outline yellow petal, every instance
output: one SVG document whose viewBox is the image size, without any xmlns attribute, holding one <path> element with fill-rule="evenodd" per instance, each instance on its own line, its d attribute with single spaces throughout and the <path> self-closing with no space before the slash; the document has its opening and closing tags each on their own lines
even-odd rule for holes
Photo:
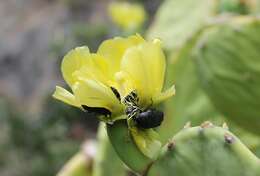
<svg viewBox="0 0 260 176">
<path fill-rule="evenodd" d="M 118 113 L 116 112 L 122 111 L 122 106 L 112 91 L 110 87 L 108 87 L 102 83 L 94 80 L 82 79 L 74 85 L 73 86 L 73 90 L 75 93 L 76 98 L 79 100 L 82 105 L 86 105 L 90 107 L 101 107 L 105 108 L 109 110 L 113 113 Z"/>
<path fill-rule="evenodd" d="M 122 71 L 115 73 L 115 79 L 118 84 L 117 83 L 116 87 L 119 92 L 121 96 L 122 97 L 123 97 L 127 96 L 130 92 L 134 90 L 135 88 L 134 83 L 135 85 L 134 81 L 129 74 L 123 71 Z"/>
<path fill-rule="evenodd" d="M 131 128 L 130 127 L 130 131 L 135 142 L 135 143 L 141 152 L 148 157 L 152 159 L 155 159 L 158 155 L 161 149 L 162 144 L 161 143 L 158 139 L 158 133 L 153 129 L 139 129 L 135 127 Z"/>
<path fill-rule="evenodd" d="M 105 57 L 108 61 L 111 74 L 112 75 L 120 70 L 120 63 L 123 55 L 128 48 L 132 47 L 144 42 L 144 40 L 141 36 L 137 34 L 138 35 L 134 35 L 127 38 L 123 38 L 117 37 L 116 38 L 107 40 L 102 43 L 98 49 L 97 53 Z"/>
<path fill-rule="evenodd" d="M 74 77 L 72 75 L 75 71 L 79 69 L 83 66 L 86 65 L 84 66 L 88 65 L 89 59 L 91 59 L 91 56 L 88 48 L 84 46 L 85 47 L 78 47 L 72 50 L 64 57 L 62 62 L 61 69 L 63 76 L 68 85 L 72 86 L 75 82 L 76 81 Z"/>
<path fill-rule="evenodd" d="M 75 96 L 65 89 L 61 87 L 57 86 L 56 85 L 56 89 L 53 95 L 53 97 L 70 105 L 77 107 L 81 107 L 80 103 L 76 100 Z"/>
<path fill-rule="evenodd" d="M 112 80 L 110 79 L 113 79 L 113 75 L 110 75 L 108 71 L 108 65 L 107 60 L 105 60 L 102 56 L 95 54 L 91 54 L 91 58 L 89 61 L 88 65 L 85 65 L 80 68 L 73 73 L 72 76 L 75 79 L 73 80 L 86 79 L 91 79 L 96 80 L 103 83 L 104 84 L 108 85 Z"/>
<path fill-rule="evenodd" d="M 151 103 L 153 95 L 157 95 L 161 92 L 163 85 L 164 81 L 165 65 L 165 57 L 163 52 L 158 42 L 146 42 L 135 47 L 128 49 L 123 57 L 121 64 L 121 70 L 129 74 L 134 81 L 135 85 L 134 89 L 136 89 L 139 95 L 141 101 L 140 103 L 144 105 L 145 104 L 149 105 Z"/>
<path fill-rule="evenodd" d="M 160 93 L 157 95 L 153 97 L 153 104 L 158 104 L 163 101 L 169 98 L 174 95 L 175 95 L 175 87 L 174 85 L 165 91 L 161 93 Z"/>
</svg>

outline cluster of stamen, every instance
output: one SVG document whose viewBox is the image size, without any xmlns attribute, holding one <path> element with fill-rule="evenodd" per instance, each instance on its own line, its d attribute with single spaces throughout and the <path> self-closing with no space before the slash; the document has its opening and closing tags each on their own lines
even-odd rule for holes
<svg viewBox="0 0 260 176">
<path fill-rule="evenodd" d="M 124 96 L 123 103 L 124 103 L 126 107 L 125 112 L 127 116 L 129 119 L 134 117 L 138 114 L 142 112 L 138 105 L 139 99 L 137 95 L 136 91 L 131 91 L 125 98 Z"/>
</svg>

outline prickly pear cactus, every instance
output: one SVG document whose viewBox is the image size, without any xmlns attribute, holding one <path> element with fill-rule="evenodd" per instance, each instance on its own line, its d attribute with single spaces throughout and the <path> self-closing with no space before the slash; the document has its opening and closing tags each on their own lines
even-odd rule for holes
<svg viewBox="0 0 260 176">
<path fill-rule="evenodd" d="M 138 148 L 135 143 L 131 136 L 131 134 L 127 126 L 127 124 L 126 120 L 118 120 L 120 121 L 116 121 L 113 125 L 107 125 L 107 131 L 110 141 L 118 155 L 125 164 L 132 170 L 138 173 L 144 173 L 152 162 L 152 160 L 144 155 Z"/>
<path fill-rule="evenodd" d="M 194 35 L 198 30 L 202 28 L 211 17 L 215 15 L 216 11 L 217 1 L 213 0 L 196 0 L 198 1 L 190 0 L 165 0 L 160 7 L 156 15 L 155 20 L 149 29 L 148 34 L 148 38 L 160 38 L 164 42 L 164 46 L 166 50 L 178 49 L 182 47 L 184 43 Z"/>
<path fill-rule="evenodd" d="M 198 127 L 188 128 L 181 131 L 164 147 L 162 156 L 151 167 L 148 173 L 149 176 L 154 176 L 156 175 L 165 176 L 173 175 L 198 176 L 260 176 L 260 167 L 259 159 L 250 152 L 234 135 L 224 128 L 213 126 L 211 123 L 207 122 Z"/>
<path fill-rule="evenodd" d="M 117 176 L 126 176 L 127 174 L 125 167 L 124 168 L 123 163 L 119 158 L 115 152 L 107 136 L 105 125 L 104 123 L 100 123 L 98 130 L 98 143 L 96 157 L 95 155 L 93 166 L 93 171 L 92 176 L 110 176 L 114 175 L 114 171 L 116 170 L 117 174 Z"/>
<path fill-rule="evenodd" d="M 221 112 L 228 118 L 250 131 L 260 134 L 260 108 L 260 88 L 260 23 L 259 19 L 251 17 L 237 17 L 226 21 L 222 24 L 215 25 L 205 30 L 197 43 L 197 47 L 195 47 L 194 52 L 195 60 L 202 86 L 217 109 Z"/>
<path fill-rule="evenodd" d="M 206 120 L 211 120 L 220 124 L 224 122 L 218 117 L 222 116 L 217 112 L 206 94 L 200 86 L 199 79 L 196 73 L 195 65 L 190 56 L 191 50 L 194 46 L 196 39 L 196 35 L 193 40 L 191 40 L 178 52 L 173 52 L 172 56 L 168 60 L 167 67 L 166 86 L 170 85 L 174 83 L 177 91 L 176 95 L 172 98 L 168 100 L 164 103 L 164 109 L 165 119 L 162 124 L 158 129 L 159 134 L 162 141 L 164 143 L 171 137 L 176 133 L 189 121 L 194 125 L 198 125 Z"/>
<path fill-rule="evenodd" d="M 140 152 L 134 145 L 130 137 L 127 133 L 127 127 L 125 121 L 118 121 L 113 125 L 109 125 L 107 128 L 110 139 L 118 154 L 125 163 L 128 166 L 140 174 L 150 176 L 181 176 L 179 175 L 191 176 L 260 176 L 260 160 L 245 147 L 236 136 L 229 132 L 226 125 L 219 127 L 215 126 L 209 122 L 205 122 L 200 126 L 194 127 L 186 126 L 169 141 L 169 143 L 162 148 L 161 153 L 158 158 L 153 161 L 149 161 L 142 157 Z"/>
</svg>

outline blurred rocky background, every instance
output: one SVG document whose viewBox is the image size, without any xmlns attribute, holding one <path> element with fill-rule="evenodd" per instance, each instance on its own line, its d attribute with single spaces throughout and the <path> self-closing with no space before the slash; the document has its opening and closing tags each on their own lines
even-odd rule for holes
<svg viewBox="0 0 260 176">
<path fill-rule="evenodd" d="M 79 110 L 54 100 L 51 96 L 56 85 L 65 85 L 61 77 L 60 70 L 60 63 L 63 56 L 72 48 L 82 45 L 88 45 L 91 51 L 95 51 L 102 40 L 113 36 L 118 35 L 118 31 L 114 25 L 110 22 L 107 16 L 107 5 L 112 1 L 106 0 L 0 0 L 0 95 L 0 176 L 26 176 L 30 175 L 45 176 L 55 175 L 65 162 L 80 148 L 80 144 L 86 140 L 94 139 L 96 135 L 97 121 L 94 117 L 96 114 L 86 114 Z M 149 15 L 148 24 L 152 17 L 161 0 L 144 0 L 139 2 L 144 4 Z"/>
</svg>

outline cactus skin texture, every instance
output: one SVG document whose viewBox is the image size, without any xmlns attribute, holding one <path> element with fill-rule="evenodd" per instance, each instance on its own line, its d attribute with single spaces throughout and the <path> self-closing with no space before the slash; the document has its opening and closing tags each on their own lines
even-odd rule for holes
<svg viewBox="0 0 260 176">
<path fill-rule="evenodd" d="M 153 38 L 158 38 L 162 39 L 163 43 L 165 49 L 169 50 L 174 50 L 179 49 L 199 30 L 205 25 L 210 17 L 215 16 L 215 12 L 219 1 L 213 0 L 201 0 L 197 1 L 193 0 L 165 0 L 161 5 L 157 13 L 154 21 L 148 31 L 148 38 L 152 39 Z"/>
<path fill-rule="evenodd" d="M 202 87 L 208 95 L 218 111 L 224 114 L 223 115 L 236 123 L 242 127 L 250 131 L 260 135 L 260 86 L 260 20 L 253 17 L 234 17 L 221 24 L 214 25 L 205 30 L 198 41 L 196 46 L 193 51 L 195 58 L 196 67 L 198 71 Z"/>
<path fill-rule="evenodd" d="M 153 161 L 144 155 L 138 148 L 133 140 L 129 131 L 128 128 L 126 120 L 118 120 L 112 125 L 107 124 L 107 133 L 111 143 L 118 155 L 125 164 L 136 173 L 145 173 Z"/>
<path fill-rule="evenodd" d="M 126 168 L 124 167 L 123 163 L 119 158 L 111 144 L 108 138 L 105 125 L 104 123 L 100 122 L 100 124 L 98 130 L 98 143 L 96 157 L 95 155 L 93 166 L 93 171 L 92 176 L 113 176 L 116 169 L 117 174 L 115 175 L 120 176 L 126 176 L 127 174 Z"/>
<path fill-rule="evenodd" d="M 221 116 L 215 109 L 207 95 L 201 87 L 197 74 L 194 62 L 191 58 L 191 50 L 194 46 L 197 39 L 199 35 L 195 35 L 179 52 L 173 52 L 173 54 L 169 57 L 167 65 L 166 87 L 173 84 L 176 86 L 176 95 L 165 102 L 164 107 L 165 118 L 158 130 L 162 143 L 165 144 L 169 138 L 170 138 L 175 134 L 189 121 L 194 125 L 200 125 L 203 121 L 208 120 L 215 122 L 220 122 L 220 124 L 224 121 L 219 118 Z"/>
<path fill-rule="evenodd" d="M 112 125 L 107 126 L 108 135 L 119 156 L 129 168 L 133 169 L 138 173 L 142 175 L 153 176 L 199 176 L 260 176 L 260 160 L 252 153 L 249 150 L 244 144 L 242 144 L 238 138 L 228 131 L 227 126 L 219 127 L 215 126 L 209 122 L 205 122 L 201 126 L 191 127 L 188 125 L 178 133 L 162 148 L 161 153 L 155 161 L 150 161 L 145 158 L 135 145 L 132 140 L 129 139 L 126 122 L 121 120 Z"/>
<path fill-rule="evenodd" d="M 239 139 L 226 129 L 219 127 L 217 127 L 208 122 L 207 122 L 198 127 L 188 127 L 179 132 L 163 149 L 161 157 L 151 166 L 147 175 L 152 176 L 182 176 L 180 175 L 187 176 L 260 176 L 260 160 L 253 154 L 241 143 Z"/>
</svg>

